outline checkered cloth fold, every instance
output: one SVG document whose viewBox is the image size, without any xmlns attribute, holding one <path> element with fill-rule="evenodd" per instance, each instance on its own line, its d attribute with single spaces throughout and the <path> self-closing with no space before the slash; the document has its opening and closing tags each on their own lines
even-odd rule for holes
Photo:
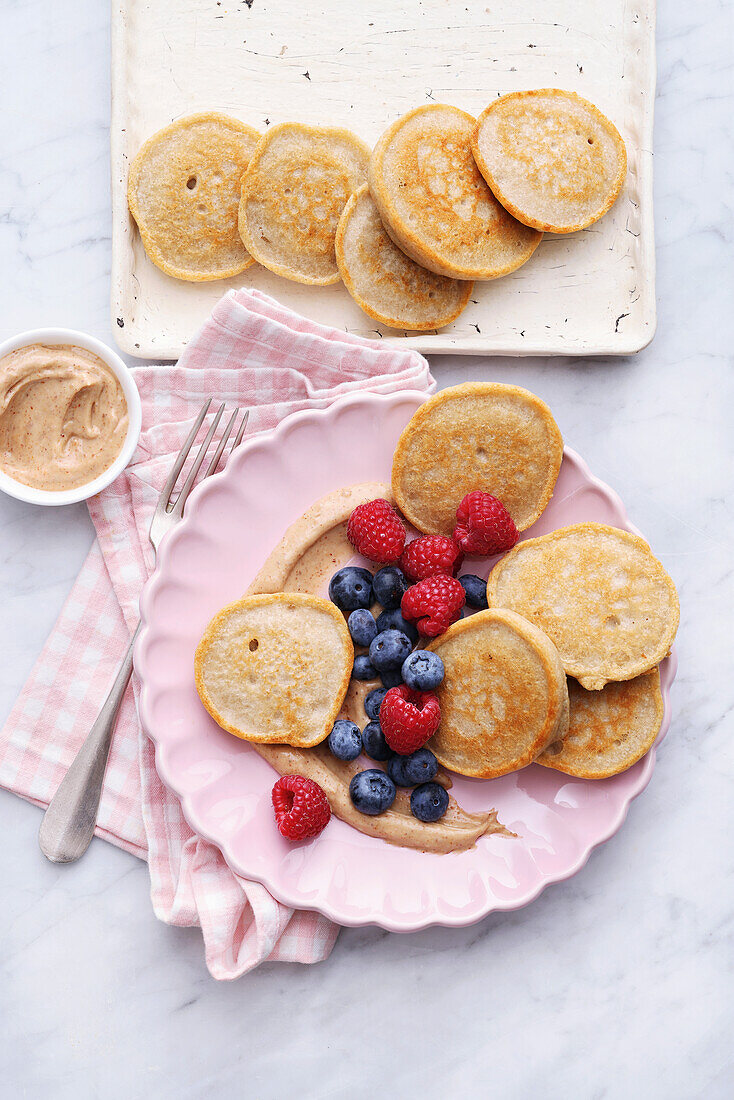
<svg viewBox="0 0 734 1100">
<path fill-rule="evenodd" d="M 404 389 L 432 390 L 435 386 L 426 362 L 419 354 L 390 348 L 308 322 L 256 291 L 242 290 L 225 295 L 176 365 L 144 365 L 135 370 L 144 415 L 139 448 L 123 476 L 88 503 L 97 538 L 34 668 L 0 736 L 0 785 L 41 806 L 46 806 L 99 711 L 137 621 L 139 594 L 155 563 L 147 532 L 160 488 L 201 404 L 209 396 L 251 409 L 248 434 L 273 428 L 288 414 L 306 408 L 323 408 L 346 393 L 362 390 L 389 393 Z M 317 962 L 329 955 L 339 928 L 317 913 L 293 910 L 277 902 L 262 885 L 234 875 L 215 846 L 193 833 L 184 819 L 178 799 L 163 786 L 156 771 L 152 746 L 137 718 L 137 684 L 135 676 L 121 706 L 104 783 L 96 834 L 148 861 L 154 910 L 159 919 L 178 926 L 202 926 L 207 966 L 215 979 L 233 979 L 264 961 Z"/>
</svg>

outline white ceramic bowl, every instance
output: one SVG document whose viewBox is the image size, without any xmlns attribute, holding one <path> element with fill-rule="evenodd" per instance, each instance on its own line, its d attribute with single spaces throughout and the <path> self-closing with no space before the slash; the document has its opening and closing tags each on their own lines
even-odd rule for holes
<svg viewBox="0 0 734 1100">
<path fill-rule="evenodd" d="M 51 506 L 57 506 L 75 503 L 88 499 L 111 484 L 128 464 L 136 448 L 141 429 L 142 412 L 140 398 L 132 373 L 116 352 L 95 338 L 78 331 L 60 328 L 43 328 L 24 332 L 0 343 L 0 360 L 11 352 L 31 344 L 62 345 L 75 345 L 92 352 L 108 365 L 118 379 L 123 390 L 128 408 L 128 430 L 122 449 L 110 467 L 92 481 L 73 489 L 56 491 L 43 490 L 28 486 L 10 477 L 0 470 L 0 490 L 13 497 L 29 503 Z"/>
</svg>

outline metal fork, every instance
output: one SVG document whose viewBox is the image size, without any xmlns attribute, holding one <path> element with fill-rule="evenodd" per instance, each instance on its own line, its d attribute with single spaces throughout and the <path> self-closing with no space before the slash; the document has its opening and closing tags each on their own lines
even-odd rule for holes
<svg viewBox="0 0 734 1100">
<path fill-rule="evenodd" d="M 44 855 L 53 863 L 68 863 L 77 860 L 88 848 L 95 829 L 105 771 L 119 707 L 130 679 L 133 666 L 133 647 L 140 628 L 138 624 L 111 690 L 94 724 L 61 782 L 46 811 L 39 830 L 39 844 Z M 204 405 L 175 461 L 160 495 L 150 526 L 149 537 L 156 553 L 164 535 L 181 520 L 186 502 L 203 463 L 225 409 L 224 403 L 220 406 L 197 453 L 180 491 L 174 501 L 173 496 L 176 483 L 212 402 L 211 397 Z M 215 472 L 234 428 L 240 409 L 234 409 L 203 476 L 207 478 Z M 245 410 L 229 452 L 229 456 L 242 440 L 250 410 Z"/>
</svg>

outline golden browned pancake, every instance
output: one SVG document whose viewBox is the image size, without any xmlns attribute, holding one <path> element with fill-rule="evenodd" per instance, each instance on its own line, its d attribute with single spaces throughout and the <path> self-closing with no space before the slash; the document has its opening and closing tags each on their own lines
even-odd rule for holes
<svg viewBox="0 0 734 1100">
<path fill-rule="evenodd" d="M 609 683 L 600 691 L 587 691 L 574 680 L 569 680 L 570 720 L 568 732 L 563 738 L 553 742 L 538 758 L 538 763 L 576 777 L 590 779 L 605 778 L 627 770 L 649 750 L 660 730 L 664 709 L 658 668 L 629 681 Z"/>
<path fill-rule="evenodd" d="M 467 776 L 494 778 L 527 766 L 552 742 L 565 736 L 568 723 L 568 703 L 566 679 L 558 653 L 551 641 L 531 623 L 512 612 L 487 609 L 453 624 L 446 632 L 426 647 L 439 655 L 444 663 L 445 677 L 437 692 L 441 709 L 441 722 L 428 746 L 443 766 Z"/>
<path fill-rule="evenodd" d="M 472 135 L 472 149 L 478 167 L 498 200 L 519 221 L 538 230 L 565 233 L 586 228 L 609 210 L 622 188 L 627 166 L 625 145 L 617 129 L 593 104 L 574 93 L 556 88 L 512 93 L 493 101 L 478 119 Z"/>
<path fill-rule="evenodd" d="M 270 128 L 258 145 L 243 180 L 239 216 L 239 230 L 246 247 L 263 266 L 281 276 L 301 283 L 327 285 L 340 281 L 335 252 L 335 237 L 339 218 L 351 194 L 366 181 L 370 150 L 356 135 L 345 129 L 309 126 L 298 123 L 283 123 Z"/>
<path fill-rule="evenodd" d="M 377 209 L 366 185 L 351 196 L 341 216 L 336 237 L 336 257 L 341 276 L 349 293 L 365 312 L 375 320 L 391 327 L 414 330 L 432 330 L 447 325 L 457 317 L 467 304 L 473 288 L 473 282 L 453 280 L 430 271 L 416 263 L 398 248 L 385 231 Z"/>
<path fill-rule="evenodd" d="M 185 117 L 160 130 L 142 146 L 131 166 L 128 185 L 128 202 L 148 257 L 168 275 L 188 281 L 202 281 L 226 278 L 244 271 L 255 262 L 246 250 L 239 235 L 237 223 L 241 179 L 260 136 L 254 129 L 226 115 L 212 112 Z"/>
<path fill-rule="evenodd" d="M 472 156 L 470 141 L 475 119 L 454 106 L 437 104 L 418 107 L 393 123 L 377 142 L 369 163 L 369 187 L 386 229 L 399 248 L 421 265 L 443 276 L 460 279 L 491 279 L 508 274 L 527 262 L 543 235 L 518 223 L 496 200 L 481 175 Z"/>
<path fill-rule="evenodd" d="M 496 564 L 489 576 L 487 595 L 489 606 L 509 608 L 531 620 L 553 640 L 560 653 L 567 674 L 575 677 L 587 690 L 599 690 L 609 681 L 629 680 L 653 668 L 669 653 L 679 622 L 679 605 L 675 585 L 642 538 L 605 524 L 587 522 L 567 527 L 519 544 Z"/>
<path fill-rule="evenodd" d="M 562 460 L 563 439 L 548 407 L 537 396 L 519 387 L 497 383 L 467 383 L 444 390 L 427 401 L 416 411 L 401 435 L 393 458 L 392 481 L 393 495 L 405 517 L 423 533 L 451 535 L 456 523 L 456 509 L 466 494 L 478 489 L 496 496 L 506 507 L 519 530 L 525 530 L 535 522 L 551 498 Z"/>
<path fill-rule="evenodd" d="M 350 682 L 354 650 L 344 617 L 332 603 L 316 596 L 294 593 L 251 595 L 226 607 L 213 618 L 200 641 L 195 658 L 195 681 L 202 703 L 222 729 L 249 741 L 309 747 L 322 742 L 330 733 Z"/>
</svg>

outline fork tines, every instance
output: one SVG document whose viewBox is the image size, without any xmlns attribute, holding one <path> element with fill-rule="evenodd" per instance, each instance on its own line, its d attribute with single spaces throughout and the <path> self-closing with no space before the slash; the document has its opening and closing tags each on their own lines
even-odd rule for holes
<svg viewBox="0 0 734 1100">
<path fill-rule="evenodd" d="M 225 403 L 221 404 L 215 413 L 204 439 L 200 445 L 182 486 L 174 500 L 173 494 L 176 483 L 212 403 L 212 397 L 205 402 L 199 413 L 170 473 L 161 495 L 166 501 L 166 512 L 181 514 L 186 501 L 207 455 L 225 411 Z M 232 453 L 242 440 L 249 416 L 249 410 L 242 411 L 237 407 L 230 415 L 203 476 L 208 477 L 217 470 L 240 413 L 242 417 L 227 457 Z"/>
</svg>

